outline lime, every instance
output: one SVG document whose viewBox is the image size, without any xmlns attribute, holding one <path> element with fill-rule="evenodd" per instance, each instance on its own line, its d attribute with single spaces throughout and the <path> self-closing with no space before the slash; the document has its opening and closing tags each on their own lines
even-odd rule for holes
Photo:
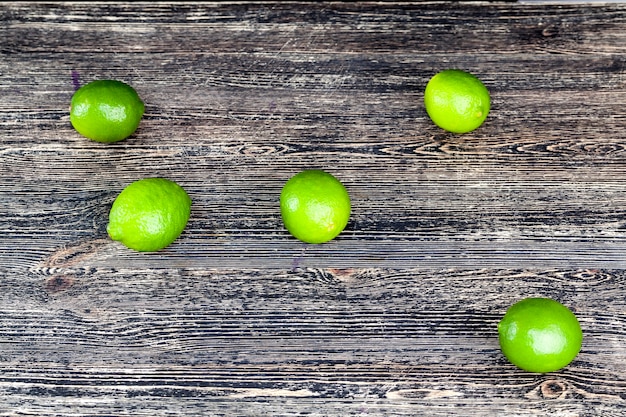
<svg viewBox="0 0 626 417">
<path fill-rule="evenodd" d="M 424 100 L 426 111 L 433 122 L 443 129 L 455 133 L 467 133 L 479 127 L 485 121 L 490 109 L 490 96 L 489 92 L 482 82 L 475 76 L 467 72 L 456 69 L 447 69 L 436 74 L 428 81 L 424 94 Z"/>
<path fill-rule="evenodd" d="M 347 190 L 339 180 L 325 171 L 313 169 L 303 171 L 290 178 L 284 185 L 280 195 L 280 206 L 284 225 L 292 235 L 303 242 L 312 243 L 322 243 L 334 239 L 346 226 L 350 216 L 351 205 Z"/>
<path fill-rule="evenodd" d="M 171 244 L 182 232 L 185 228 L 190 215 L 191 200 L 185 190 L 175 182 L 162 178 L 147 178 L 130 183 L 116 198 L 109 213 L 109 222 L 107 226 L 107 231 L 112 240 L 121 241 L 125 246 L 138 251 L 157 251 Z"/>
<path fill-rule="evenodd" d="M 580 325 L 575 315 L 564 305 L 554 300 L 547 298 L 526 298 L 516 303 L 509 308 L 498 325 L 499 340 L 502 351 L 509 361 L 523 370 L 540 373 L 553 372 L 566 366 L 576 357 L 581 348 L 583 335 Z"/>
<path fill-rule="evenodd" d="M 136 131 L 144 112 L 144 104 L 134 89 L 129 85 L 117 80 L 96 80 L 83 86 L 76 91 L 71 99 L 70 116 L 71 125 L 82 135 L 97 142 L 115 142 L 125 139 Z"/>
</svg>

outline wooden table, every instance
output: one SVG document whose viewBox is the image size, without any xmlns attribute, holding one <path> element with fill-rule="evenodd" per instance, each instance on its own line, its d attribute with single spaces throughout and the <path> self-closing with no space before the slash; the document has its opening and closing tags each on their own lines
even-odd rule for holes
<svg viewBox="0 0 626 417">
<path fill-rule="evenodd" d="M 398 3 L 51 3 L 0 3 L 0 272 L 0 416 L 623 416 L 626 412 L 626 212 L 626 4 Z M 559 299 L 578 315 L 585 335 L 582 352 L 568 367 L 550 374 L 527 373 L 508 363 L 499 350 L 496 325 L 510 304 L 529 295 Z M 125 184 L 156 175 L 181 183 L 193 199 L 191 220 L 177 242 L 157 253 L 134 253 L 106 236 L 109 206 Z M 309 246 L 289 236 L 282 224 L 278 204 L 280 189 L 289 177 L 306 168 L 322 168 L 338 177 L 350 191 L 354 209 L 346 230 L 334 242 Z M 137 134 L 117 144 L 100 144 L 79 136 L 69 122 L 69 102 L 77 86 L 99 78 L 115 78 L 133 85 L 147 105 Z M 431 123 L 422 104 L 425 84 L 434 73 L 453 66 L 479 75 L 492 94 L 492 110 L 483 127 L 464 135 L 448 134 Z"/>
</svg>

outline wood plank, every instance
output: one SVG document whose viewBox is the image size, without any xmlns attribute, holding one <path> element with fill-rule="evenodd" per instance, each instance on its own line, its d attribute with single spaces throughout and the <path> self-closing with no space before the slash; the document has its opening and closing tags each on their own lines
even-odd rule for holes
<svg viewBox="0 0 626 417">
<path fill-rule="evenodd" d="M 624 278 L 624 271 L 514 270 L 334 270 L 305 269 L 296 271 L 236 270 L 209 271 L 202 269 L 143 271 L 67 268 L 48 268 L 26 277 L 8 274 L 1 288 L 8 306 L 12 300 L 17 308 L 2 310 L 0 330 L 9 344 L 3 350 L 3 370 L 0 387 L 13 401 L 37 396 L 41 413 L 45 399 L 63 400 L 81 410 L 101 411 L 117 405 L 125 396 L 145 400 L 144 413 L 162 404 L 160 399 L 173 397 L 177 412 L 187 412 L 185 398 L 204 399 L 214 407 L 226 400 L 273 398 L 308 398 L 297 410 L 305 410 L 320 400 L 363 399 L 357 403 L 374 403 L 373 412 L 405 413 L 433 409 L 458 415 L 450 407 L 472 407 L 477 412 L 550 410 L 545 401 L 560 398 L 568 410 L 582 411 L 619 405 L 625 393 L 623 336 L 624 320 L 623 304 L 616 304 Z M 518 297 L 535 295 L 558 297 L 579 315 L 586 337 L 582 353 L 572 365 L 563 371 L 541 376 L 514 369 L 499 353 L 495 336 L 497 322 L 509 304 Z M 262 414 L 267 403 L 253 406 Z"/>
</svg>

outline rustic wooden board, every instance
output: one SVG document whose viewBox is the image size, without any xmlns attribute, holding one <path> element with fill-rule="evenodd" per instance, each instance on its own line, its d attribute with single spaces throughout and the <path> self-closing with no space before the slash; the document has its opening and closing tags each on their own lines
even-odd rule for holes
<svg viewBox="0 0 626 417">
<path fill-rule="evenodd" d="M 626 4 L 396 3 L 4 3 L 0 3 L 0 314 L 0 416 L 193 416 L 622 416 L 626 409 L 626 303 L 622 289 L 626 281 L 626 143 Z M 564 302 L 579 316 L 585 335 L 582 352 L 569 367 L 547 375 L 528 374 L 508 364 L 498 349 L 496 324 L 510 303 L 527 296 L 549 296 Z M 180 239 L 159 253 L 134 253 L 107 238 L 105 231 L 110 203 L 127 183 L 147 176 L 164 176 L 183 184 L 193 199 L 191 220 Z M 283 229 L 277 204 L 281 186 L 292 175 L 304 168 L 324 168 L 345 182 L 353 201 L 353 214 L 345 232 L 327 245 L 308 245 L 296 241 Z M 116 78 L 132 84 L 146 103 L 146 114 L 135 136 L 117 144 L 97 144 L 79 136 L 69 124 L 68 104 L 77 86 L 97 78 Z M 492 110 L 484 126 L 466 135 L 447 134 L 429 122 L 422 103 L 423 86 L 434 73 L 452 66 L 476 73 L 492 92 Z"/>
</svg>

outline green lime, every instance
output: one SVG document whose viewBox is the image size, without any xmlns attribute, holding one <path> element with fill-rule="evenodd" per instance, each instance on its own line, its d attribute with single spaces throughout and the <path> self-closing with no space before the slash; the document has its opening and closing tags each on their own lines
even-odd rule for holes
<svg viewBox="0 0 626 417">
<path fill-rule="evenodd" d="M 526 298 L 516 303 L 509 308 L 498 325 L 499 341 L 503 353 L 511 363 L 526 371 L 541 373 L 553 372 L 567 366 L 578 354 L 581 348 L 583 335 L 580 325 L 575 315 L 564 305 L 554 300 L 546 298 Z"/>
<path fill-rule="evenodd" d="M 343 231 L 349 220 L 351 208 L 350 198 L 346 189 L 340 181 L 332 175 L 322 170 L 305 170 L 290 178 L 283 187 L 280 197 L 280 203 L 281 213 L 285 227 L 295 238 L 308 243 L 322 243 L 332 240 Z"/>
<path fill-rule="evenodd" d="M 129 85 L 117 80 L 96 80 L 83 86 L 76 91 L 71 99 L 70 116 L 71 125 L 82 135 L 97 142 L 115 142 L 125 139 L 136 131 L 144 112 L 144 104 L 134 89 Z"/>
<path fill-rule="evenodd" d="M 447 69 L 436 74 L 428 81 L 424 94 L 424 100 L 426 111 L 433 122 L 443 129 L 455 133 L 467 133 L 479 127 L 485 121 L 490 109 L 490 96 L 489 92 L 482 82 L 474 75 L 458 69 Z"/>
<path fill-rule="evenodd" d="M 116 198 L 109 213 L 109 222 L 107 226 L 107 232 L 112 239 L 121 242 L 126 246 L 132 249 L 143 252 L 163 249 L 177 239 L 184 229 L 190 216 L 191 199 L 183 188 L 173 181 L 161 178 L 147 178 L 130 183 Z"/>
</svg>

